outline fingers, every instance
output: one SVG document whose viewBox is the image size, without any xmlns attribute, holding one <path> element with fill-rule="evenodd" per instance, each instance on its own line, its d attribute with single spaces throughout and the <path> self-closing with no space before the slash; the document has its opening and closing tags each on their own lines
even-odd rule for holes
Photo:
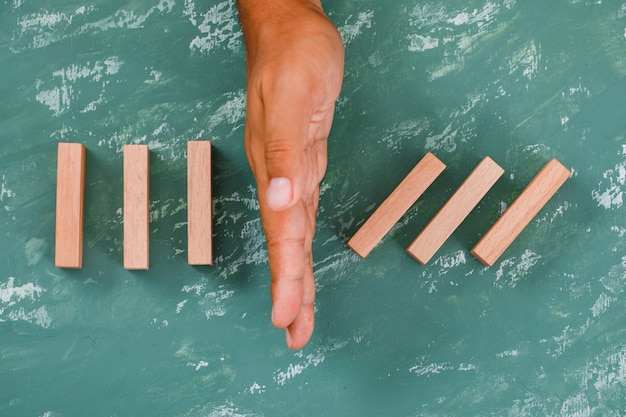
<svg viewBox="0 0 626 417">
<path fill-rule="evenodd" d="M 315 217 L 317 209 L 318 201 L 316 192 L 316 196 L 305 205 L 306 223 L 305 248 L 302 260 L 304 264 L 304 269 L 300 286 L 302 292 L 301 303 L 298 312 L 293 320 L 285 329 L 287 346 L 291 349 L 302 349 L 310 339 L 314 329 L 314 311 L 315 289 L 315 283 L 313 271 L 312 241 L 315 229 Z"/>
<path fill-rule="evenodd" d="M 291 349 L 302 349 L 310 339 L 314 329 L 314 310 L 315 284 L 311 264 L 311 257 L 309 257 L 302 282 L 302 302 L 300 310 L 294 320 L 285 330 L 287 346 Z"/>
<path fill-rule="evenodd" d="M 314 309 L 315 287 L 312 264 L 312 242 L 315 229 L 315 215 L 317 207 L 317 191 L 307 202 L 301 201 L 291 208 L 278 212 L 272 210 L 267 207 L 262 207 L 261 212 L 268 248 L 268 254 L 272 279 L 271 294 L 273 302 L 272 315 L 272 323 L 277 327 L 286 330 L 287 343 L 290 348 L 299 349 L 309 340 L 313 331 L 314 321 Z"/>
<path fill-rule="evenodd" d="M 265 208 L 261 209 L 263 226 L 266 237 L 271 278 L 271 293 L 273 302 L 272 315 L 272 323 L 279 328 L 286 328 L 293 322 L 300 311 L 303 295 L 303 287 L 302 283 L 305 272 L 306 263 L 304 258 L 306 229 L 304 228 L 305 216 L 302 204 L 298 204 L 288 209 L 278 212 Z"/>
<path fill-rule="evenodd" d="M 294 320 L 286 329 L 286 339 L 288 347 L 292 349 L 300 349 L 308 342 L 312 335 L 314 327 L 314 311 L 315 289 L 315 282 L 313 274 L 313 269 L 312 242 L 315 229 L 315 220 L 319 199 L 319 187 L 312 198 L 307 202 L 305 209 L 307 217 L 307 233 L 305 237 L 305 250 L 304 259 L 305 265 L 304 274 L 302 280 L 302 302 L 298 313 Z"/>
</svg>

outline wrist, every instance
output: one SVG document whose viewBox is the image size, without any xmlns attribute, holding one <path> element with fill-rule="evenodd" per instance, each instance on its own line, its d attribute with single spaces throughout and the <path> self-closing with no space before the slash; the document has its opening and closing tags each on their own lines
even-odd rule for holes
<svg viewBox="0 0 626 417">
<path fill-rule="evenodd" d="M 297 21 L 306 16 L 313 14 L 326 17 L 320 0 L 237 0 L 237 6 L 245 43 L 248 50 L 255 50 L 258 45 L 270 40 L 278 38 L 285 32 L 287 33 L 291 30 L 293 25 L 297 25 Z"/>
</svg>

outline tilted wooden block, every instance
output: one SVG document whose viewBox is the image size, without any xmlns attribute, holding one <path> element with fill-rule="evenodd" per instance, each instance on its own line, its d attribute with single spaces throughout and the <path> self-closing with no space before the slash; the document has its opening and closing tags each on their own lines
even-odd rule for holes
<svg viewBox="0 0 626 417">
<path fill-rule="evenodd" d="M 517 198 L 506 210 L 474 247 L 470 252 L 487 267 L 493 265 L 496 261 L 515 239 L 570 176 L 571 172 L 557 160 L 552 158 L 539 172 Z"/>
<path fill-rule="evenodd" d="M 187 146 L 188 162 L 188 261 L 189 265 L 213 265 L 212 250 L 212 201 L 211 178 L 211 141 L 189 141 Z"/>
<path fill-rule="evenodd" d="M 124 268 L 133 270 L 149 268 L 149 221 L 150 217 L 149 208 L 149 150 L 147 145 L 124 145 L 123 175 L 124 183 L 124 208 L 123 212 L 124 230 Z"/>
<path fill-rule="evenodd" d="M 58 143 L 57 169 L 56 210 L 55 241 L 55 266 L 59 268 L 82 268 L 83 244 L 84 207 L 86 150 L 84 145 L 79 143 Z"/>
<path fill-rule="evenodd" d="M 400 218 L 415 202 L 443 171 L 446 166 L 436 156 L 428 152 L 422 159 L 409 173 L 396 188 L 383 202 L 360 228 L 354 236 L 346 244 L 364 259 L 376 245 L 389 231 Z"/>
<path fill-rule="evenodd" d="M 485 157 L 472 172 L 411 244 L 406 251 L 422 264 L 426 264 L 436 252 L 456 229 L 505 171 L 489 157 Z"/>
</svg>

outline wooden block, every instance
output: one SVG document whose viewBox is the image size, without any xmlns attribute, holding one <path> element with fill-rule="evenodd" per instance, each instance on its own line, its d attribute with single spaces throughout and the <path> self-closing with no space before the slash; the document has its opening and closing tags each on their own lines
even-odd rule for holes
<svg viewBox="0 0 626 417">
<path fill-rule="evenodd" d="M 412 243 L 407 249 L 407 252 L 422 264 L 426 264 L 430 259 L 449 237 L 501 176 L 505 171 L 489 157 L 485 157 L 477 166 Z"/>
<path fill-rule="evenodd" d="M 84 205 L 86 150 L 84 144 L 74 143 L 58 143 L 57 169 L 56 212 L 55 243 L 55 266 L 59 268 L 82 268 L 83 242 Z"/>
<path fill-rule="evenodd" d="M 149 150 L 147 145 L 124 145 L 124 171 L 124 208 L 123 212 L 124 224 L 124 268 L 132 270 L 143 269 L 149 269 L 149 221 L 150 217 L 149 208 Z"/>
<path fill-rule="evenodd" d="M 189 265 L 212 265 L 212 201 L 211 178 L 211 141 L 189 141 L 187 146 L 188 162 L 188 261 Z"/>
<path fill-rule="evenodd" d="M 443 171 L 446 166 L 436 156 L 428 152 L 422 159 L 409 173 L 389 196 L 382 203 L 349 241 L 347 245 L 364 259 L 376 245 L 389 231 L 400 218 L 415 202 Z"/>
<path fill-rule="evenodd" d="M 471 253 L 486 266 L 492 266 L 496 261 L 515 239 L 570 176 L 571 172 L 555 159 L 551 159 L 539 172 L 517 198 L 472 249 Z"/>
</svg>

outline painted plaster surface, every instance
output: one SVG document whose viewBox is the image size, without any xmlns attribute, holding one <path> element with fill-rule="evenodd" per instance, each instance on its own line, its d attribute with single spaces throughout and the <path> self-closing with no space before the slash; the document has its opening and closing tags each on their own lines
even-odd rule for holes
<svg viewBox="0 0 626 417">
<path fill-rule="evenodd" d="M 329 144 L 329 168 L 324 180 L 314 249 L 317 285 L 316 330 L 310 343 L 298 353 L 286 350 L 281 332 L 270 325 L 269 276 L 253 178 L 247 166 L 242 142 L 245 117 L 245 56 L 234 1 L 162 0 L 52 1 L 0 0 L 0 416 L 91 417 L 166 415 L 180 417 L 329 416 L 622 416 L 626 409 L 626 2 L 602 0 L 328 1 L 324 4 L 346 43 L 345 79 Z M 64 140 L 87 145 L 84 267 L 79 271 L 54 268 L 56 144 Z M 484 268 L 468 251 L 548 160 L 555 157 L 573 171 L 570 179 L 492 268 Z M 151 146 L 151 266 L 147 272 L 132 272 L 122 269 L 122 147 L 131 143 Z M 483 156 L 489 156 L 505 169 L 505 175 L 426 266 L 419 265 L 403 251 Z M 186 264 L 186 142 L 197 138 L 214 141 L 214 267 L 191 267 Z M 433 152 L 449 167 L 364 261 L 344 244 L 427 151 Z"/>
</svg>

